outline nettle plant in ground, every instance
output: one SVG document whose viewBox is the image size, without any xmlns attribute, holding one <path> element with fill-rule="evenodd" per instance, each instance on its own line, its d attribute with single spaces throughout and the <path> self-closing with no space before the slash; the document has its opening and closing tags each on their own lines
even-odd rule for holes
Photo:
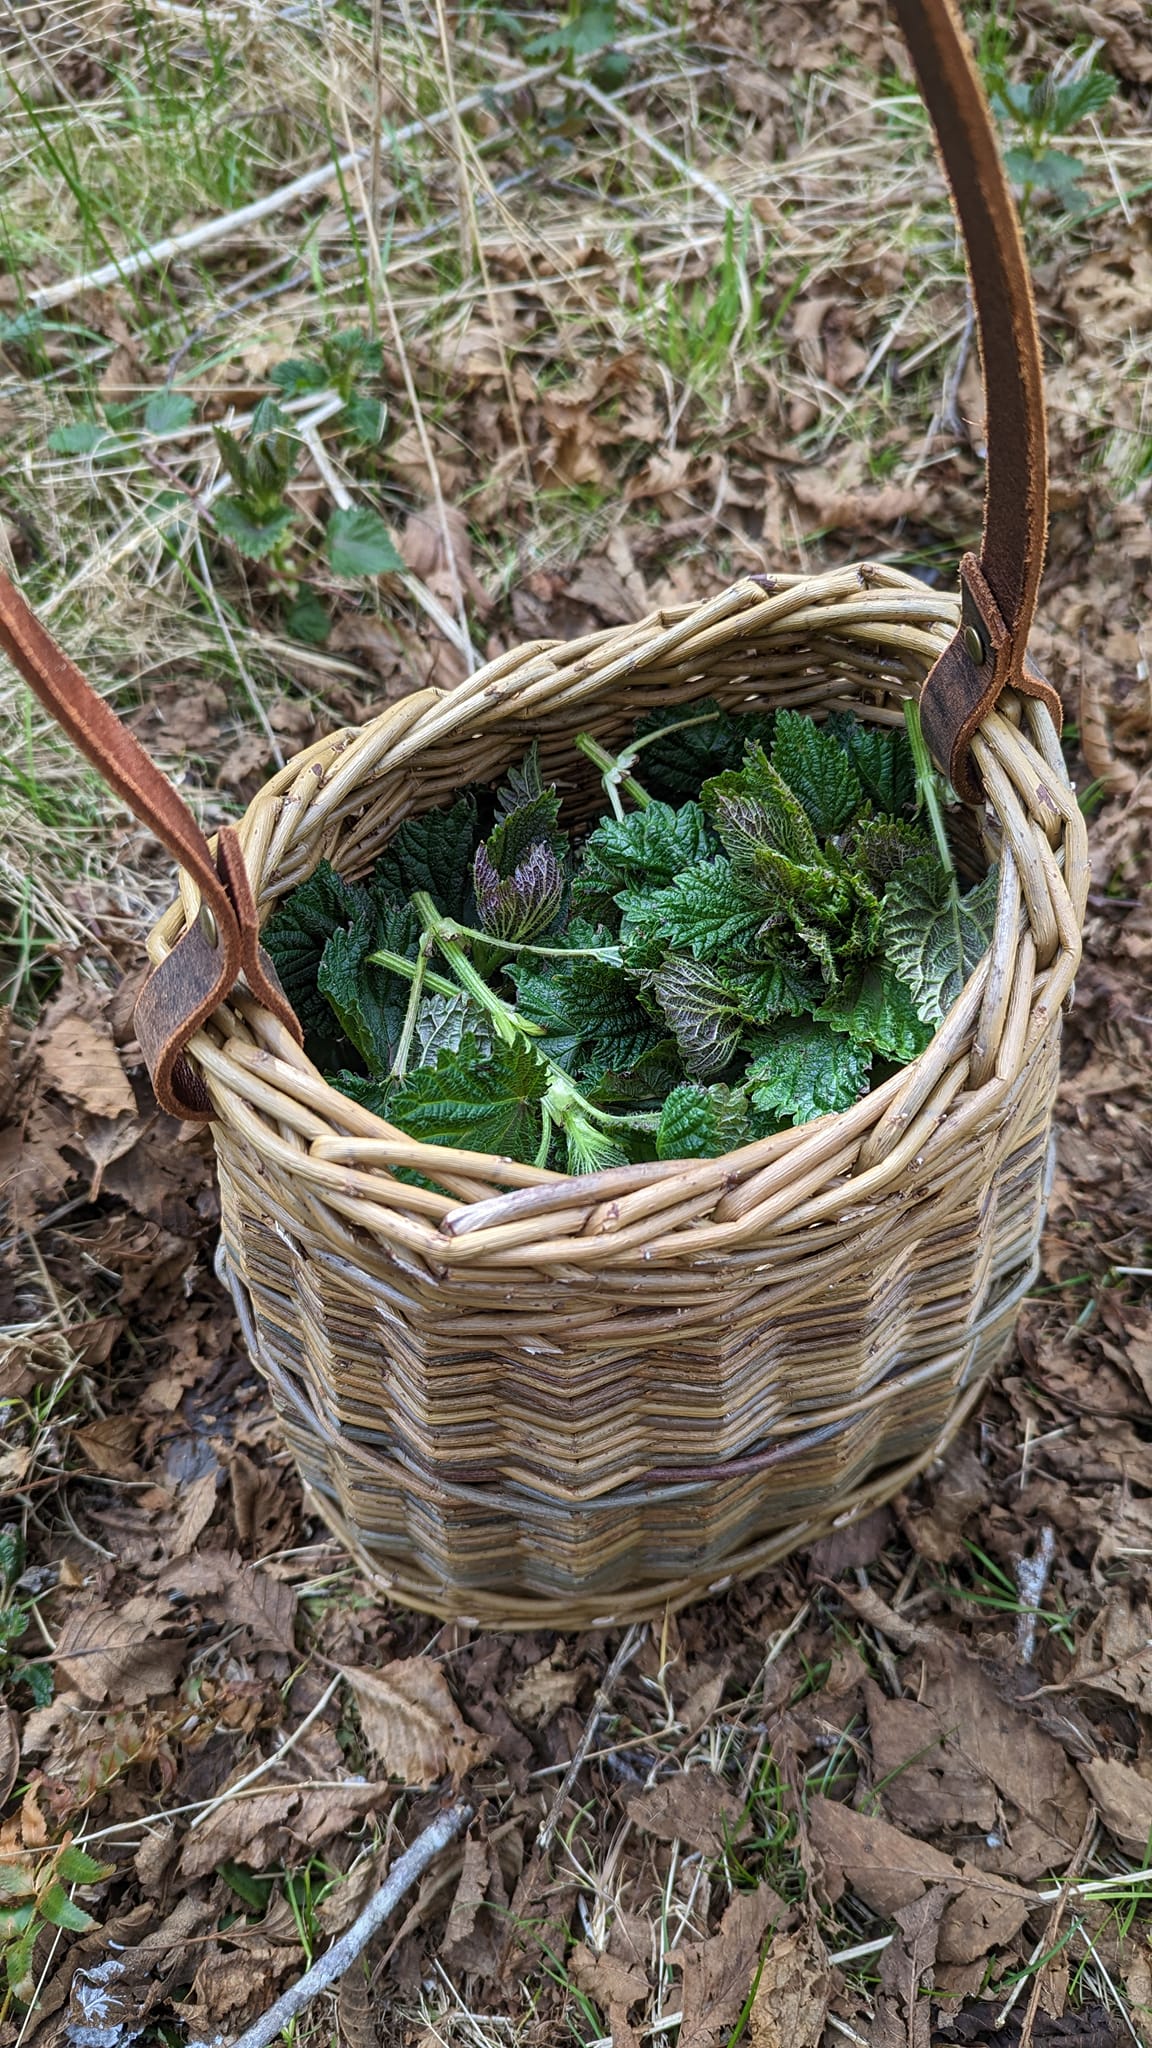
<svg viewBox="0 0 1152 2048">
<path fill-rule="evenodd" d="M 535 747 L 498 791 L 467 790 L 451 805 L 404 822 L 367 882 L 346 883 L 325 863 L 274 912 L 264 939 L 305 1028 L 310 1054 L 336 1087 L 424 1142 L 502 1155 L 578 1174 L 645 1158 L 707 1157 L 853 1103 L 870 1085 L 920 1053 L 989 941 L 997 885 L 995 870 L 964 893 L 945 836 L 940 787 L 911 711 L 907 735 L 836 714 L 822 724 L 798 712 L 729 714 L 710 702 L 650 718 L 616 760 L 589 734 L 575 744 L 601 768 L 613 809 L 574 846 L 563 828 L 559 795 L 542 783 Z"/>
</svg>

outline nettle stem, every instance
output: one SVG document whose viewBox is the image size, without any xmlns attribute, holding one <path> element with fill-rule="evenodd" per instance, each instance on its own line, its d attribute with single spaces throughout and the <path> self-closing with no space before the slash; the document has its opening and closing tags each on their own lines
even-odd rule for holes
<svg viewBox="0 0 1152 2048">
<path fill-rule="evenodd" d="M 381 949 L 369 956 L 369 962 L 383 967 L 409 980 L 413 980 L 417 972 L 417 962 L 387 949 Z M 454 998 L 462 992 L 459 986 L 426 966 L 423 975 L 423 988 Z"/>
<path fill-rule="evenodd" d="M 502 938 L 478 928 L 469 927 L 453 919 L 443 918 L 442 923 L 442 935 L 449 939 L 458 938 L 515 953 L 523 953 L 542 958 L 566 960 L 577 958 L 596 958 L 618 967 L 623 964 L 620 946 L 612 945 L 601 947 L 550 947 Z"/>
<path fill-rule="evenodd" d="M 431 943 L 429 934 L 425 932 L 421 938 L 400 1037 L 390 1071 L 389 1079 L 403 1082 L 405 1075 L 428 970 L 428 956 Z"/>
<path fill-rule="evenodd" d="M 518 1017 L 512 1008 L 488 984 L 457 941 L 463 929 L 438 911 L 432 898 L 426 891 L 418 891 L 411 897 L 412 906 L 419 917 L 430 945 L 435 945 L 457 978 L 457 986 L 448 985 L 455 996 L 463 988 L 485 1012 L 504 1043 L 514 1045 L 518 1039 L 543 1035 L 542 1027 Z"/>
<path fill-rule="evenodd" d="M 914 699 L 904 699 L 903 710 L 906 728 L 913 755 L 918 788 L 922 805 L 927 811 L 942 864 L 955 885 L 955 866 L 947 835 L 940 798 L 938 777 L 923 733 L 919 703 Z"/>
<path fill-rule="evenodd" d="M 646 810 L 652 803 L 652 797 L 629 772 L 635 753 L 631 747 L 615 758 L 589 733 L 576 736 L 575 745 L 601 772 L 604 787 L 616 817 L 623 820 L 624 812 L 619 793 L 622 787 L 639 807 Z"/>
<path fill-rule="evenodd" d="M 410 900 L 423 926 L 426 938 L 437 947 L 464 989 L 485 1010 L 499 1036 L 510 1046 L 545 1035 L 541 1025 L 523 1018 L 488 985 L 458 941 L 468 930 L 438 911 L 429 893 L 419 890 Z M 536 1046 L 531 1047 L 548 1074 L 548 1087 L 542 1101 L 544 1158 L 553 1123 L 561 1128 L 574 1147 L 593 1159 L 597 1145 L 605 1146 L 605 1129 L 655 1128 L 655 1118 L 620 1117 L 589 1102 L 564 1069 Z M 479 932 L 474 936 L 486 942 L 487 935 Z"/>
</svg>

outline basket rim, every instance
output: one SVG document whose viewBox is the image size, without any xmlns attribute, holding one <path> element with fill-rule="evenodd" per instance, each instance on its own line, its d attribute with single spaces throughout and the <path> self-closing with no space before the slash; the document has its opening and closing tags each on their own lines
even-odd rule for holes
<svg viewBox="0 0 1152 2048">
<path fill-rule="evenodd" d="M 694 1257 L 739 1245 L 750 1210 L 764 1223 L 766 1203 L 794 1226 L 828 1210 L 829 1183 L 849 1169 L 835 1199 L 855 1206 L 941 1141 L 941 1125 L 959 1139 L 1002 1106 L 1053 1024 L 1076 973 L 1087 884 L 1086 830 L 1047 710 L 1033 699 L 1013 699 L 985 717 L 972 742 L 1003 853 L 994 937 L 922 1054 L 852 1105 L 709 1160 L 662 1160 L 577 1176 L 413 1139 L 332 1087 L 278 1022 L 239 991 L 188 1049 L 204 1076 L 221 1126 L 258 1143 L 284 1170 L 308 1177 L 331 1206 L 383 1234 L 420 1255 L 497 1265 L 560 1256 L 583 1264 L 607 1238 L 617 1258 L 636 1247 L 649 1257 L 692 1247 Z M 468 726 L 481 739 L 557 696 L 592 705 L 599 689 L 695 651 L 697 658 L 761 634 L 773 645 L 845 627 L 850 651 L 888 646 L 914 669 L 927 667 L 954 628 L 959 599 L 886 564 L 863 563 L 824 572 L 738 580 L 711 599 L 656 612 L 630 627 L 609 627 L 576 641 L 535 642 L 516 647 L 446 692 L 416 691 L 361 728 L 345 729 L 301 752 L 251 800 L 239 829 L 258 900 L 270 907 L 324 858 L 322 850 L 274 893 L 259 886 L 292 844 L 293 830 L 322 793 L 338 830 L 357 814 L 353 797 L 385 765 L 394 773 Z M 199 906 L 194 883 L 181 875 L 181 895 L 148 939 L 152 961 L 162 959 Z M 421 1200 L 394 1177 L 394 1167 L 414 1168 L 454 1194 Z M 833 695 L 825 677 L 804 691 L 816 709 Z M 891 698 L 908 694 L 892 673 L 874 686 Z M 717 695 L 705 672 L 693 694 Z"/>
</svg>

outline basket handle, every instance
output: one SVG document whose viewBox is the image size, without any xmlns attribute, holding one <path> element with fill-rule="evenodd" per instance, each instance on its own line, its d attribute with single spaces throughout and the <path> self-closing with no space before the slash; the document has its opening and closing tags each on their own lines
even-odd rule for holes
<svg viewBox="0 0 1152 2048">
<path fill-rule="evenodd" d="M 934 755 L 966 802 L 982 800 L 969 755 L 971 735 L 1009 686 L 1041 700 L 1060 724 L 1060 698 L 1027 661 L 1025 650 L 1043 564 L 1047 498 L 1046 437 L 1039 340 L 1021 232 L 998 152 L 988 104 L 952 0 L 893 0 L 931 117 L 965 240 L 980 337 L 988 417 L 987 483 L 981 551 L 961 560 L 961 627 L 926 679 L 921 702 L 924 729 Z M 239 838 L 231 825 L 220 829 L 214 854 L 185 802 L 33 614 L 9 578 L 0 571 L 0 647 L 81 752 L 196 882 L 201 894 L 202 912 L 153 971 L 136 1006 L 136 1030 L 161 1108 L 184 1119 L 204 1121 L 212 1114 L 207 1088 L 184 1054 L 188 1041 L 244 976 L 253 995 L 301 1041 L 301 1028 L 259 943 L 259 924 Z"/>
<path fill-rule="evenodd" d="M 244 976 L 255 998 L 282 1020 L 299 1043 L 302 1030 L 258 941 L 259 923 L 238 834 L 227 824 L 219 831 L 215 856 L 188 806 L 120 719 L 48 633 L 9 578 L 0 571 L 0 647 L 80 752 L 195 881 L 201 893 L 201 913 L 148 978 L 135 1009 L 135 1027 L 161 1107 L 180 1118 L 205 1122 L 211 1113 L 210 1097 L 201 1077 L 183 1053 L 188 1041 Z"/>
<path fill-rule="evenodd" d="M 892 0 L 933 124 L 965 242 L 980 341 L 987 415 L 986 492 L 981 552 L 964 554 L 960 566 L 962 607 L 960 627 L 922 685 L 922 725 L 934 757 L 964 802 L 979 803 L 983 795 L 969 756 L 972 735 L 1007 687 L 1042 701 L 1060 729 L 1063 712 L 1058 694 L 1026 658 L 1044 560 L 1047 525 L 1047 444 L 1039 334 L 1021 230 L 999 154 L 988 106 L 968 40 L 950 0 Z"/>
</svg>

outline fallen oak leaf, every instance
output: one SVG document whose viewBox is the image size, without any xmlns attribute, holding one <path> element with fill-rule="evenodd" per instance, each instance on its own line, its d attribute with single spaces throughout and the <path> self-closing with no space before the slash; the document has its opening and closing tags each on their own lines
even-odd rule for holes
<svg viewBox="0 0 1152 2048">
<path fill-rule="evenodd" d="M 770 1887 L 762 1885 L 749 1892 L 736 1892 L 725 1910 L 717 1933 L 673 1950 L 666 1959 L 683 1971 L 683 2015 L 679 2048 L 710 2048 L 737 2023 L 752 1983 L 762 1943 L 769 1926 L 784 1919 L 789 1910 Z"/>
<path fill-rule="evenodd" d="M 343 1673 L 356 1699 L 365 1741 L 391 1777 L 419 1789 L 430 1789 L 449 1770 L 455 1783 L 483 1757 L 486 1744 L 464 1722 L 452 1698 L 441 1668 L 426 1657 L 395 1660 L 377 1670 L 349 1667 Z"/>
</svg>

